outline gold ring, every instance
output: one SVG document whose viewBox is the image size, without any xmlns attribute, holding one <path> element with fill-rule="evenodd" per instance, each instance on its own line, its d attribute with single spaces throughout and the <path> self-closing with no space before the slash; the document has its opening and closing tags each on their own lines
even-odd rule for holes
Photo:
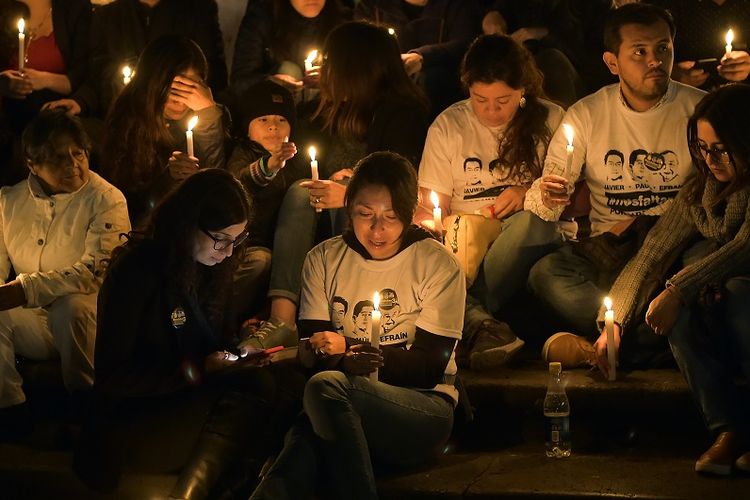
<svg viewBox="0 0 750 500">
<path fill-rule="evenodd" d="M 320 196 L 316 196 L 314 199 L 314 203 L 317 204 L 319 204 L 321 202 L 321 198 Z"/>
</svg>

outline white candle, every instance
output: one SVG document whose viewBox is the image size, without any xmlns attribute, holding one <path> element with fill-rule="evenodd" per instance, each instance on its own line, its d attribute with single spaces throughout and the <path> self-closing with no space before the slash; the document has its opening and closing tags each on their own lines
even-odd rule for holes
<svg viewBox="0 0 750 500">
<path fill-rule="evenodd" d="M 25 64 L 25 22 L 23 18 L 19 19 L 17 24 L 18 30 L 18 70 L 23 72 Z"/>
<path fill-rule="evenodd" d="M 564 135 L 565 135 L 567 142 L 566 150 L 567 154 L 566 159 L 566 168 L 564 174 L 565 178 L 569 180 L 572 172 L 572 166 L 574 147 L 573 148 L 574 132 L 572 127 L 568 124 L 563 124 Z"/>
<path fill-rule="evenodd" d="M 314 181 L 319 181 L 319 176 L 318 163 L 316 157 L 317 152 L 315 146 L 310 146 L 308 149 L 308 154 L 311 160 L 310 164 L 311 168 L 311 179 Z M 319 213 L 322 212 L 322 209 L 316 206 L 315 211 Z"/>
<path fill-rule="evenodd" d="M 609 297 L 605 297 L 604 304 L 607 310 L 605 313 L 605 328 L 607 339 L 607 355 L 609 367 L 609 375 L 608 380 L 612 381 L 616 380 L 616 353 L 614 325 L 614 313 L 612 309 L 612 301 Z"/>
<path fill-rule="evenodd" d="M 433 220 L 435 231 L 440 237 L 442 239 L 443 232 L 442 217 L 442 212 L 439 206 L 439 197 L 435 191 L 431 191 L 430 198 L 433 205 Z"/>
<path fill-rule="evenodd" d="M 133 74 L 132 70 L 128 65 L 124 65 L 122 69 L 123 82 L 125 86 L 126 85 L 129 84 L 132 78 Z"/>
<path fill-rule="evenodd" d="M 729 29 L 726 34 L 725 38 L 726 44 L 725 49 L 726 55 L 729 55 L 732 51 L 732 44 L 734 37 L 733 30 Z"/>
<path fill-rule="evenodd" d="M 193 132 L 193 128 L 197 125 L 198 120 L 198 116 L 193 116 L 189 121 L 187 127 L 186 135 L 187 145 L 187 154 L 190 156 L 194 156 Z"/>
<path fill-rule="evenodd" d="M 388 30 L 387 30 L 389 35 L 394 36 L 396 35 L 396 32 L 394 28 L 388 28 Z"/>
<path fill-rule="evenodd" d="M 373 296 L 373 303 L 374 305 L 372 313 L 371 344 L 372 347 L 379 348 L 381 324 L 381 313 L 379 310 L 380 297 L 378 292 L 375 292 Z M 377 369 L 370 374 L 370 380 L 374 382 L 378 381 L 378 371 Z"/>
<path fill-rule="evenodd" d="M 308 72 L 312 70 L 319 55 L 319 51 L 317 50 L 311 50 L 313 51 L 309 52 L 304 62 L 305 66 L 305 70 Z"/>
</svg>

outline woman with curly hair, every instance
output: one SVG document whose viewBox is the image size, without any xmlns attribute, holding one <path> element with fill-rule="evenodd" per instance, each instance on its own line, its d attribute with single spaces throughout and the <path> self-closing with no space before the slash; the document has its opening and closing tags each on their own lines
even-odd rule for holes
<svg viewBox="0 0 750 500">
<path fill-rule="evenodd" d="M 501 365 L 524 344 L 504 325 L 491 316 L 524 284 L 533 256 L 526 248 L 519 248 L 520 235 L 525 234 L 538 219 L 533 214 L 523 211 L 525 194 L 533 181 L 541 175 L 547 144 L 562 119 L 563 109 L 544 99 L 541 85 L 542 77 L 530 53 L 510 37 L 499 35 L 486 35 L 474 40 L 461 63 L 461 80 L 469 92 L 469 98 L 451 106 L 441 113 L 429 129 L 419 173 L 419 183 L 422 200 L 429 200 L 431 191 L 437 193 L 444 215 L 482 212 L 503 222 L 501 231 L 484 258 L 479 278 L 469 291 L 464 337 L 472 368 L 481 369 Z M 432 210 L 421 206 L 415 220 L 427 224 L 432 222 Z"/>
</svg>

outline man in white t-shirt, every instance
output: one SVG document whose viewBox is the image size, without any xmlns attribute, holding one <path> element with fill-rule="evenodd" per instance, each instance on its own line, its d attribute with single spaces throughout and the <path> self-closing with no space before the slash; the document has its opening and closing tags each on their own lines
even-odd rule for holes
<svg viewBox="0 0 750 500">
<path fill-rule="evenodd" d="M 674 24 L 668 11 L 646 4 L 633 3 L 613 11 L 605 26 L 605 52 L 603 58 L 610 71 L 619 77 L 620 83 L 605 87 L 571 106 L 562 122 L 572 126 L 574 133 L 572 159 L 566 147 L 568 143 L 561 127 L 552 139 L 545 161 L 544 175 L 532 185 L 526 196 L 525 207 L 546 221 L 557 221 L 569 201 L 575 181 L 584 180 L 590 189 L 590 209 L 591 237 L 612 233 L 601 240 L 621 244 L 619 239 L 638 216 L 659 216 L 693 172 L 686 134 L 687 121 L 704 92 L 670 80 L 673 58 Z M 568 242 L 556 251 L 540 259 L 531 270 L 528 283 L 531 290 L 569 325 L 592 341 L 600 337 L 595 318 L 608 284 L 603 282 L 630 258 L 626 253 L 616 264 L 603 264 L 603 260 L 586 253 L 587 243 Z M 589 362 L 595 348 L 589 340 L 569 334 L 559 334 L 549 338 L 542 353 L 545 359 L 575 366 Z M 628 158 L 628 168 L 612 168 L 613 157 L 620 166 Z"/>
</svg>

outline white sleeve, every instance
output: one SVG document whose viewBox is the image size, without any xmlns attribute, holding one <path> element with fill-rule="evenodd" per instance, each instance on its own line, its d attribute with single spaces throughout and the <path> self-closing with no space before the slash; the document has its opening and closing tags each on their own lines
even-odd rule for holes
<svg viewBox="0 0 750 500">
<path fill-rule="evenodd" d="M 325 253 L 322 245 L 318 245 L 307 254 L 303 266 L 301 280 L 301 289 L 299 315 L 299 320 L 321 320 L 328 321 L 331 319 L 325 287 Z"/>
<path fill-rule="evenodd" d="M 415 323 L 417 327 L 438 335 L 457 339 L 461 338 L 463 328 L 466 294 L 465 277 L 463 272 L 449 253 L 442 246 L 435 255 L 434 270 L 425 281 L 421 284 L 419 292 L 422 297 L 422 309 Z"/>
<path fill-rule="evenodd" d="M 27 301 L 27 307 L 44 307 L 59 297 L 75 293 L 93 293 L 98 290 L 104 277 L 104 269 L 112 251 L 120 242 L 120 234 L 130 231 L 130 225 L 125 198 L 119 190 L 114 188 L 102 194 L 85 235 L 85 250 L 79 261 L 64 268 L 44 272 L 22 273 L 17 276 L 23 286 Z"/>
<path fill-rule="evenodd" d="M 450 140 L 451 131 L 450 120 L 442 113 L 433 123 L 428 130 L 421 162 L 419 169 L 419 186 L 453 197 L 453 170 L 451 160 L 454 149 L 454 142 Z"/>
</svg>

